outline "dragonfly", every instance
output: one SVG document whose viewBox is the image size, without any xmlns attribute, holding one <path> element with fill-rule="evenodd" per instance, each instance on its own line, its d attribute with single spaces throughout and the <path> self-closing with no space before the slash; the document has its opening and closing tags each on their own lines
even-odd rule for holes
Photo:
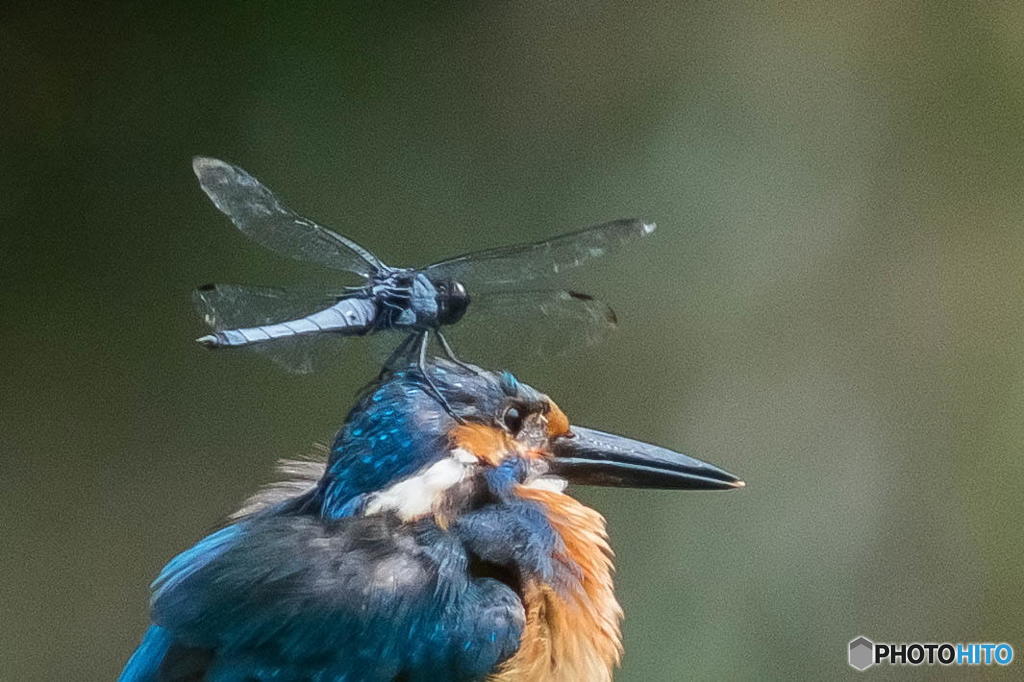
<svg viewBox="0 0 1024 682">
<path fill-rule="evenodd" d="M 196 308 L 213 332 L 196 340 L 211 349 L 249 347 L 266 352 L 288 371 L 304 373 L 314 369 L 314 347 L 322 340 L 397 332 L 405 336 L 383 363 L 382 373 L 402 359 L 414 361 L 429 390 L 444 405 L 445 400 L 424 369 L 431 337 L 435 337 L 447 357 L 463 367 L 470 367 L 456 356 L 442 328 L 457 324 L 470 309 L 517 316 L 538 312 L 549 318 L 548 324 L 581 326 L 598 332 L 616 325 L 612 309 L 592 296 L 564 289 L 528 289 L 523 284 L 554 275 L 614 251 L 655 231 L 655 225 L 636 218 L 614 220 L 538 242 L 494 248 L 461 255 L 418 268 L 390 266 L 358 243 L 288 208 L 272 191 L 243 169 L 212 157 L 195 157 L 193 167 L 201 188 L 213 203 L 245 236 L 281 255 L 358 276 L 361 283 L 331 291 L 309 291 L 230 284 L 210 284 L 199 287 L 193 297 Z"/>
</svg>

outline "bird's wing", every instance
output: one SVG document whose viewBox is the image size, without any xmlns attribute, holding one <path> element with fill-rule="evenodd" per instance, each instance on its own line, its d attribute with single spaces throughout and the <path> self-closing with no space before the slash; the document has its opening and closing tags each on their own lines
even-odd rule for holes
<svg viewBox="0 0 1024 682">
<path fill-rule="evenodd" d="M 153 618 L 158 627 L 148 634 L 122 677 L 122 682 L 165 678 L 125 677 L 134 670 L 196 674 L 197 661 L 204 679 L 216 680 L 230 669 L 233 679 L 270 680 L 306 679 L 315 672 L 325 679 L 391 680 L 404 677 L 463 680 L 483 678 L 517 650 L 525 619 L 521 602 L 511 589 L 494 579 L 470 577 L 462 544 L 431 526 L 399 525 L 385 516 L 353 517 L 329 522 L 309 515 L 256 515 L 217 532 L 173 560 L 154 583 Z"/>
<path fill-rule="evenodd" d="M 119 677 L 117 682 L 195 682 L 206 679 L 214 651 L 210 649 L 201 647 L 190 647 L 177 642 L 169 631 L 159 626 L 153 625 L 146 632 L 141 643 L 134 653 Z"/>
<path fill-rule="evenodd" d="M 156 682 L 159 678 L 160 669 L 169 649 L 173 643 L 173 637 L 167 630 L 153 624 L 148 628 L 136 650 L 132 655 L 118 679 L 118 682 Z"/>
<path fill-rule="evenodd" d="M 194 659 L 177 641 L 173 630 L 153 624 L 146 632 L 119 677 L 117 682 L 171 682 L 203 679 L 206 661 Z M 202 570 L 241 538 L 244 527 L 241 523 L 226 527 L 210 535 L 169 562 L 153 584 L 160 590 L 169 590 L 175 594 L 178 585 L 196 572 Z"/>
</svg>

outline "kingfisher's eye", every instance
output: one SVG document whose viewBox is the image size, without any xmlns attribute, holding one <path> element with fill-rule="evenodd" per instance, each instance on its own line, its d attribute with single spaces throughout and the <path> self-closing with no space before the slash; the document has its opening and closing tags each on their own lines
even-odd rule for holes
<svg viewBox="0 0 1024 682">
<path fill-rule="evenodd" d="M 507 429 L 513 434 L 518 432 L 522 426 L 523 418 L 519 410 L 514 407 L 510 407 L 505 412 L 502 419 Z"/>
</svg>

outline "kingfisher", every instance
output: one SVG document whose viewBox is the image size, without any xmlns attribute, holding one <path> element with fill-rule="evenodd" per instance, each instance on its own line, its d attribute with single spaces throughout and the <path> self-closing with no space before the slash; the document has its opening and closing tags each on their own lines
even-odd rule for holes
<svg viewBox="0 0 1024 682">
<path fill-rule="evenodd" d="M 287 479 L 257 492 L 226 524 L 168 562 L 152 585 L 151 625 L 121 674 L 119 681 L 302 682 L 416 682 L 445 680 L 609 682 L 623 652 L 619 629 L 623 614 L 614 592 L 612 555 L 602 516 L 567 493 L 568 484 L 674 489 L 730 490 L 745 486 L 739 478 L 713 465 L 648 443 L 574 425 L 549 397 L 511 375 L 434 357 L 426 368 L 454 415 L 436 401 L 415 366 L 388 371 L 362 392 L 324 459 L 284 463 Z"/>
</svg>

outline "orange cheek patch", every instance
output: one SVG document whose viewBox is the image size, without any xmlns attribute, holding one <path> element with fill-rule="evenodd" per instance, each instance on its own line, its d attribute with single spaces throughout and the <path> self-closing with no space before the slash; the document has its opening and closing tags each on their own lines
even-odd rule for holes
<svg viewBox="0 0 1024 682">
<path fill-rule="evenodd" d="M 509 440 L 507 434 L 502 431 L 486 425 L 469 423 L 460 425 L 452 431 L 452 438 L 455 446 L 472 454 L 482 461 L 493 466 L 498 466 L 507 454 L 514 446 Z"/>
<path fill-rule="evenodd" d="M 554 403 L 549 401 L 550 410 L 547 415 L 549 436 L 553 438 L 570 434 L 570 426 L 568 418 L 560 408 Z"/>
</svg>

